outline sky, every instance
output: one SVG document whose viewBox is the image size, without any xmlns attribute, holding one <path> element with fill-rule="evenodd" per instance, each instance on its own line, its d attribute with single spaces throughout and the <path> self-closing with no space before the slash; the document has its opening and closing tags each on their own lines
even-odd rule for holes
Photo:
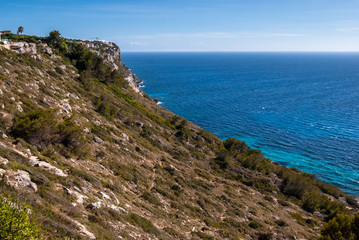
<svg viewBox="0 0 359 240">
<path fill-rule="evenodd" d="M 10 30 L 15 33 L 20 25 L 24 27 L 24 34 L 32 35 L 47 36 L 50 31 L 57 30 L 66 38 L 93 40 L 99 39 L 114 42 L 125 52 L 136 51 L 359 51 L 359 0 L 150 0 L 104 0 L 100 1 L 90 0 L 1 0 L 0 30 Z"/>
</svg>

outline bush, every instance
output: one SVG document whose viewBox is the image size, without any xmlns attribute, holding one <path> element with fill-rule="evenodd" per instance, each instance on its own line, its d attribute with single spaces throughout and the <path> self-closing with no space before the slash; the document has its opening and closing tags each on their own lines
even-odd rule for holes
<svg viewBox="0 0 359 240">
<path fill-rule="evenodd" d="M 311 212 L 318 210 L 328 215 L 327 219 L 331 219 L 339 213 L 345 212 L 345 205 L 337 201 L 333 201 L 321 193 L 325 193 L 335 197 L 346 196 L 339 189 L 331 185 L 318 180 L 315 175 L 302 172 L 294 168 L 287 168 L 273 162 L 269 159 L 265 158 L 263 154 L 258 150 L 249 148 L 245 143 L 233 138 L 229 138 L 219 145 L 216 151 L 217 155 L 214 161 L 214 167 L 225 172 L 227 178 L 236 179 L 249 186 L 255 186 L 258 190 L 272 191 L 278 187 L 282 193 L 288 196 L 292 196 L 302 201 L 303 207 L 306 211 Z M 251 180 L 247 180 L 237 173 L 242 173 L 241 166 L 249 169 L 258 171 L 263 177 Z M 275 186 L 267 176 L 270 174 L 275 175 L 283 181 Z M 352 206 L 356 206 L 356 202 L 349 198 L 347 198 Z"/>
<path fill-rule="evenodd" d="M 50 144 L 60 144 L 64 147 L 63 150 L 67 153 L 71 152 L 79 156 L 85 155 L 87 151 L 86 139 L 81 130 L 80 126 L 69 118 L 61 119 L 59 117 L 56 113 L 57 109 L 50 109 L 46 110 L 38 109 L 24 114 L 21 118 L 16 119 L 12 129 L 12 133 L 15 137 L 22 138 L 29 143 L 42 149 L 46 147 Z"/>
<path fill-rule="evenodd" d="M 341 214 L 339 214 L 339 215 L 331 220 L 326 224 L 324 226 L 321 231 L 321 235 L 320 240 L 351 240 L 358 239 L 359 235 L 358 234 L 358 229 L 356 224 L 358 219 L 359 219 L 359 214 L 356 215 L 353 219 L 349 216 Z"/>
<path fill-rule="evenodd" d="M 69 118 L 65 118 L 63 121 L 56 126 L 59 135 L 58 142 L 59 142 L 63 145 L 69 150 L 79 155 L 80 155 L 84 154 L 84 150 L 86 153 L 87 148 L 86 139 L 82 132 L 81 127 Z"/>
<path fill-rule="evenodd" d="M 64 73 L 65 73 L 63 69 L 57 66 L 53 69 L 59 74 L 64 75 Z"/>
<path fill-rule="evenodd" d="M 218 166 L 221 169 L 227 169 L 230 164 L 230 163 L 227 150 L 223 149 L 219 151 L 217 156 L 214 160 L 214 161 Z"/>
<path fill-rule="evenodd" d="M 273 239 L 273 235 L 275 234 L 272 233 L 259 233 L 258 240 L 271 240 Z"/>
<path fill-rule="evenodd" d="M 50 70 L 46 72 L 51 76 L 55 78 L 58 76 L 56 72 Z"/>
<path fill-rule="evenodd" d="M 150 192 L 147 191 L 143 193 L 142 197 L 147 201 L 151 203 L 156 205 L 160 205 L 161 203 L 157 197 L 153 194 Z"/>
<path fill-rule="evenodd" d="M 250 221 L 248 225 L 250 225 L 248 226 L 254 229 L 256 229 L 260 227 L 260 224 L 258 222 L 254 221 Z"/>
<path fill-rule="evenodd" d="M 29 207 L 27 204 L 20 204 L 16 201 L 10 198 L 0 198 L 0 239 L 6 240 L 21 239 L 27 239 L 31 240 L 40 239 L 40 232 L 36 225 L 31 218 Z"/>
<path fill-rule="evenodd" d="M 312 213 L 316 210 L 319 205 L 320 200 L 321 202 L 321 196 L 314 192 L 310 192 L 305 195 L 303 201 L 303 209 L 307 211 Z"/>
<path fill-rule="evenodd" d="M 109 100 L 108 100 L 103 96 L 100 97 L 102 98 L 97 98 L 94 103 L 97 112 L 104 116 L 108 119 L 111 120 L 117 113 L 116 107 L 112 104 L 111 104 Z"/>
<path fill-rule="evenodd" d="M 276 220 L 275 222 L 278 226 L 282 227 L 287 226 L 286 222 L 283 220 Z"/>
<path fill-rule="evenodd" d="M 41 148 L 45 146 L 50 142 L 52 142 L 56 139 L 57 135 L 57 131 L 56 127 L 57 123 L 55 111 L 53 108 L 49 110 L 35 110 L 27 113 L 15 121 L 12 131 L 12 134 L 16 137 L 22 138 L 31 144 L 35 145 Z"/>
<path fill-rule="evenodd" d="M 288 199 L 287 201 L 280 199 L 278 199 L 278 203 L 284 207 L 288 207 L 289 206 Z"/>
<path fill-rule="evenodd" d="M 132 213 L 128 215 L 128 221 L 133 225 L 135 225 L 141 227 L 145 232 L 157 235 L 160 234 L 159 230 L 154 226 L 153 225 L 150 221 L 134 213 Z"/>
</svg>

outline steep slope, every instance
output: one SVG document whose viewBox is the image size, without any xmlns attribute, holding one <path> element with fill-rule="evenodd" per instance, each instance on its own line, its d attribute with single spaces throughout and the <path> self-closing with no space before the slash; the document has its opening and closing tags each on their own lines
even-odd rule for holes
<svg viewBox="0 0 359 240">
<path fill-rule="evenodd" d="M 341 212 L 355 212 L 358 206 L 355 199 L 345 195 L 335 187 L 321 182 L 311 175 L 282 167 L 265 158 L 258 150 L 250 149 L 245 143 L 232 139 L 222 142 L 212 134 L 159 106 L 143 92 L 138 92 L 134 76 L 121 62 L 118 47 L 112 44 L 97 42 L 77 43 L 73 41 L 43 39 L 41 43 L 33 43 L 31 52 L 25 44 L 19 48 L 0 49 L 0 136 L 0 169 L 2 176 L 1 190 L 21 200 L 27 199 L 32 206 L 34 217 L 42 227 L 43 237 L 50 239 L 69 237 L 82 239 L 308 239 L 316 237 L 323 222 Z M 48 42 L 53 48 L 43 43 Z"/>
</svg>

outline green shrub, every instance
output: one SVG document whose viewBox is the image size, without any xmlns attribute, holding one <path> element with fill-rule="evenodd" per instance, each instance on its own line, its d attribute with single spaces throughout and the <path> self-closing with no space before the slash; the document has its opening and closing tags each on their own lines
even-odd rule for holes
<svg viewBox="0 0 359 240">
<path fill-rule="evenodd" d="M 153 135 L 153 131 L 149 126 L 145 125 L 143 125 L 140 135 L 143 137 L 148 138 L 152 135 Z"/>
<path fill-rule="evenodd" d="M 309 212 L 313 213 L 318 207 L 321 200 L 321 199 L 320 195 L 314 192 L 310 192 L 305 195 L 303 199 L 303 209 Z"/>
<path fill-rule="evenodd" d="M 61 153 L 68 155 L 69 153 L 73 153 L 79 156 L 84 156 L 88 153 L 88 148 L 85 137 L 79 125 L 74 122 L 70 118 L 60 119 L 56 113 L 57 109 L 50 109 L 46 110 L 38 109 L 29 112 L 17 119 L 16 119 L 12 129 L 12 133 L 15 137 L 22 138 L 28 142 L 42 149 L 46 148 L 50 144 L 59 144 L 63 146 Z"/>
<path fill-rule="evenodd" d="M 157 235 L 160 233 L 158 229 L 154 226 L 153 225 L 150 221 L 134 213 L 130 213 L 127 218 L 130 224 L 141 227 L 145 232 Z"/>
<path fill-rule="evenodd" d="M 221 169 L 226 169 L 228 168 L 230 164 L 228 151 L 225 149 L 220 149 L 218 153 L 216 159 L 215 157 L 214 161 L 218 166 Z"/>
<path fill-rule="evenodd" d="M 47 146 L 49 142 L 54 142 L 58 135 L 56 126 L 57 126 L 58 121 L 56 118 L 56 113 L 54 109 L 44 110 L 38 109 L 40 110 L 35 110 L 27 113 L 20 118 L 16 119 L 12 130 L 12 134 L 16 137 L 22 138 L 31 144 L 35 145 L 42 148 L 42 147 Z"/>
<path fill-rule="evenodd" d="M 336 217 L 331 220 L 326 224 L 324 226 L 321 231 L 321 235 L 320 240 L 352 240 L 359 239 L 359 212 L 356 216 L 352 217 L 351 217 L 347 215 L 340 214 Z"/>
<path fill-rule="evenodd" d="M 116 108 L 113 104 L 109 103 L 109 100 L 102 96 L 101 98 L 97 98 L 94 103 L 97 112 L 98 112 L 102 115 L 106 117 L 107 119 L 111 120 L 117 113 Z"/>
<path fill-rule="evenodd" d="M 46 72 L 51 76 L 55 78 L 58 76 L 56 72 L 50 70 Z"/>
<path fill-rule="evenodd" d="M 27 239 L 31 240 L 40 239 L 40 232 L 33 220 L 31 218 L 30 210 L 29 205 L 25 204 L 21 204 L 8 197 L 6 198 L 0 198 L 0 239 L 6 240 L 23 239 Z"/>
<path fill-rule="evenodd" d="M 175 134 L 176 137 L 180 138 L 187 139 L 191 136 L 191 132 L 190 131 L 187 127 L 182 127 L 184 128 L 180 128 Z"/>
<path fill-rule="evenodd" d="M 273 235 L 275 234 L 272 233 L 259 233 L 258 240 L 271 240 L 273 239 Z"/>
<path fill-rule="evenodd" d="M 142 196 L 145 200 L 151 203 L 156 205 L 160 205 L 161 203 L 160 201 L 155 195 L 148 191 L 147 191 L 143 193 Z"/>
<path fill-rule="evenodd" d="M 56 73 L 63 75 L 65 74 L 63 73 L 65 73 L 63 69 L 58 66 L 57 65 L 54 69 Z"/>
<path fill-rule="evenodd" d="M 235 152 L 244 152 L 248 147 L 246 143 L 234 138 L 229 138 L 223 142 L 224 147 L 228 150 L 234 153 Z"/>
<path fill-rule="evenodd" d="M 286 222 L 283 220 L 276 220 L 275 222 L 278 226 L 282 227 L 287 226 Z"/>
<path fill-rule="evenodd" d="M 59 140 L 59 142 L 72 151 L 76 153 L 81 153 L 84 149 L 86 145 L 86 139 L 84 135 L 83 134 L 81 127 L 69 118 L 65 118 L 63 121 L 56 126 L 58 130 L 58 134 L 60 135 Z"/>
<path fill-rule="evenodd" d="M 213 237 L 206 234 L 202 232 L 198 232 L 199 231 L 195 232 L 192 232 L 192 235 L 194 235 L 201 239 L 206 240 L 211 240 L 215 239 Z"/>
<path fill-rule="evenodd" d="M 225 174 L 226 178 L 235 179 L 249 186 L 255 186 L 257 189 L 271 192 L 277 188 L 283 193 L 288 196 L 292 196 L 302 201 L 303 209 L 309 212 L 313 212 L 317 210 L 324 212 L 328 217 L 328 219 L 332 218 L 338 214 L 345 211 L 345 205 L 337 201 L 333 201 L 321 193 L 325 193 L 336 197 L 345 196 L 339 189 L 329 184 L 324 183 L 317 179 L 315 175 L 302 172 L 294 168 L 287 168 L 279 165 L 264 157 L 260 151 L 249 147 L 244 143 L 234 138 L 229 138 L 219 145 L 216 150 L 217 155 L 214 160 L 216 169 L 220 168 Z M 258 171 L 263 177 L 255 178 L 248 180 L 238 173 L 242 172 L 241 166 L 249 169 Z M 283 181 L 275 187 L 267 176 L 270 174 L 274 174 Z M 347 198 L 352 206 L 356 206 L 356 202 L 349 198 Z"/>
<path fill-rule="evenodd" d="M 97 186 L 101 186 L 101 182 L 98 180 L 91 174 L 85 171 L 82 171 L 78 169 L 71 167 L 69 170 L 71 175 L 74 176 L 76 176 L 85 180 Z"/>
<path fill-rule="evenodd" d="M 206 141 L 208 143 L 218 142 L 220 140 L 212 133 L 210 133 L 205 130 L 201 129 L 198 133 L 198 135 L 202 136 Z"/>
<path fill-rule="evenodd" d="M 306 219 L 304 219 L 302 215 L 298 213 L 290 212 L 290 215 L 296 220 L 298 224 L 303 225 L 307 224 L 306 223 Z"/>
<path fill-rule="evenodd" d="M 278 199 L 278 203 L 283 206 L 286 207 L 290 206 L 289 205 L 288 201 L 282 200 L 283 199 Z"/>
<path fill-rule="evenodd" d="M 177 239 L 185 239 L 185 237 L 181 234 L 177 232 L 173 229 L 169 227 L 166 227 L 162 229 L 164 230 L 164 231 L 173 237 Z"/>
<path fill-rule="evenodd" d="M 249 222 L 248 226 L 254 229 L 256 229 L 260 227 L 260 224 L 257 222 L 253 220 Z"/>
</svg>

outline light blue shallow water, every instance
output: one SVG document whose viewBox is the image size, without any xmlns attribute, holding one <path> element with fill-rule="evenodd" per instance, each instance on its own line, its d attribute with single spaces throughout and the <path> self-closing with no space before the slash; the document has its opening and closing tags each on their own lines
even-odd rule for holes
<svg viewBox="0 0 359 240">
<path fill-rule="evenodd" d="M 244 141 L 252 147 L 260 149 L 266 156 L 288 167 L 295 167 L 307 172 L 316 174 L 318 178 L 337 186 L 347 193 L 359 197 L 359 53 L 123 53 L 123 61 L 144 83 L 143 90 L 152 97 L 158 98 L 162 106 L 212 132 L 222 139 L 234 137 Z"/>
</svg>

